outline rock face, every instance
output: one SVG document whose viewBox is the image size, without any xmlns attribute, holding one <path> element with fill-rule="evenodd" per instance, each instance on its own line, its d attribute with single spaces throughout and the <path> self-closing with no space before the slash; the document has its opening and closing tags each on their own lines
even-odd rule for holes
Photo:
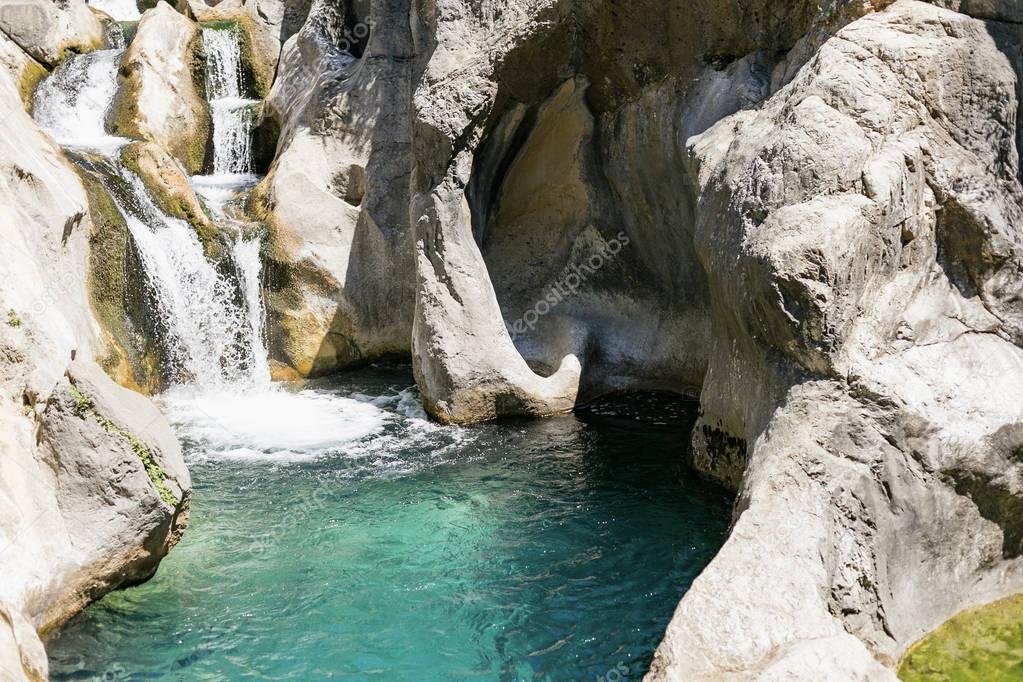
<svg viewBox="0 0 1023 682">
<path fill-rule="evenodd" d="M 4 0 L 0 5 L 0 29 L 10 40 L 35 59 L 49 67 L 55 66 L 69 51 L 83 52 L 102 47 L 105 39 L 105 32 L 102 23 L 92 12 L 83 0 L 70 0 L 60 4 L 45 0 Z"/>
<path fill-rule="evenodd" d="M 197 78 L 203 71 L 197 60 L 199 36 L 198 26 L 164 2 L 159 2 L 154 8 L 147 11 L 139 22 L 136 34 L 123 59 L 120 73 L 121 83 L 111 116 L 110 127 L 113 134 L 150 141 L 161 146 L 180 162 L 188 173 L 197 174 L 203 170 L 210 131 L 210 115 Z"/>
<path fill-rule="evenodd" d="M 5 60 L 0 75 L 0 221 L 4 246 L 0 260 L 0 526 L 0 557 L 4 574 L 0 584 L 0 675 L 5 679 L 45 680 L 47 663 L 39 637 L 112 588 L 147 578 L 181 533 L 187 517 L 190 483 L 177 443 L 162 416 L 148 400 L 116 385 L 92 360 L 100 343 L 98 326 L 91 313 L 87 287 L 91 226 L 85 189 L 61 152 L 25 113 L 19 89 L 22 70 L 5 68 L 17 60 Z M 19 48 L 0 35 L 0 53 L 10 54 Z"/>
<path fill-rule="evenodd" d="M 383 17 L 361 61 L 340 47 L 358 48 L 339 27 L 346 20 L 328 6 L 316 7 L 305 29 L 285 43 L 276 82 L 265 105 L 263 127 L 276 142 L 276 154 L 265 180 L 253 195 L 254 212 L 270 226 L 268 310 L 271 360 L 276 377 L 319 376 L 342 367 L 384 357 L 407 356 L 411 337 L 414 271 L 408 209 L 408 185 L 412 162 L 409 129 L 411 65 L 405 57 L 411 50 L 400 13 Z"/>
<path fill-rule="evenodd" d="M 711 678 L 734 674 L 787 676 L 824 661 L 861 673 L 876 661 L 891 667 L 909 644 L 960 609 L 1023 587 L 1018 536 L 1019 423 L 1023 413 L 1023 391 L 1012 378 L 1023 364 L 1017 327 L 1021 190 L 1016 141 L 1021 33 L 1016 26 L 987 23 L 920 3 L 900 2 L 847 25 L 811 50 L 799 44 L 774 71 L 771 87 L 759 109 L 729 116 L 686 143 L 700 178 L 694 246 L 707 269 L 719 338 L 732 339 L 732 346 L 711 355 L 702 395 L 704 415 L 695 440 L 702 467 L 725 481 L 742 481 L 736 526 L 725 548 L 683 601 L 655 662 L 653 678 Z M 728 439 L 743 443 L 746 457 L 717 456 Z M 743 639 L 708 635 L 712 621 L 722 633 L 744 631 Z M 750 377 L 757 377 L 759 400 L 750 400 Z M 731 596 L 724 609 L 719 599 L 726 585 Z"/>
<path fill-rule="evenodd" d="M 703 413 L 694 435 L 694 467 L 740 492 L 733 532 L 724 548 L 683 600 L 654 662 L 649 679 L 892 679 L 895 662 L 912 642 L 963 607 L 1022 589 L 1019 452 L 1023 405 L 1019 324 L 1021 193 L 1019 160 L 1021 37 L 1013 3 L 832 2 L 755 3 L 740 10 L 705 1 L 670 7 L 646 1 L 613 10 L 608 3 L 513 2 L 498 8 L 442 0 L 407 13 L 412 71 L 410 228 L 415 234 L 415 306 L 412 347 L 417 379 L 432 415 L 459 423 L 510 414 L 547 414 L 611 389 L 667 388 L 699 394 Z M 337 80 L 371 82 L 357 73 L 380 58 L 371 39 L 365 55 Z M 281 194 L 274 210 L 283 215 L 294 202 Z M 390 177 L 393 196 L 405 187 L 403 175 Z M 281 151 L 293 136 L 283 127 Z"/>
</svg>

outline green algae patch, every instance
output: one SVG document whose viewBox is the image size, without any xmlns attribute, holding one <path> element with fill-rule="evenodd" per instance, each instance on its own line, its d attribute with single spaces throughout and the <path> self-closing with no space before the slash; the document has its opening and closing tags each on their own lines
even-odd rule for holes
<svg viewBox="0 0 1023 682">
<path fill-rule="evenodd" d="M 49 74 L 45 67 L 34 60 L 29 60 L 20 74 L 19 83 L 19 95 L 27 111 L 31 109 L 34 92 L 39 83 Z"/>
<path fill-rule="evenodd" d="M 1023 680 L 1023 595 L 1018 595 L 991 604 L 960 613 L 911 647 L 900 663 L 898 674 L 902 682 L 1006 682 Z"/>
<path fill-rule="evenodd" d="M 9 309 L 7 315 L 6 322 L 9 327 L 16 328 L 21 326 L 21 322 L 20 318 L 17 313 L 14 309 Z"/>
<path fill-rule="evenodd" d="M 145 295 L 144 277 L 137 259 L 128 227 L 109 192 L 98 177 L 81 166 L 91 164 L 88 158 L 78 157 L 74 166 L 86 190 L 92 227 L 89 236 L 89 264 L 87 274 L 87 286 L 91 307 L 101 327 L 102 350 L 98 359 L 100 366 L 119 384 L 142 394 L 154 394 L 161 388 L 160 367 L 161 359 L 153 323 L 149 316 Z"/>
<path fill-rule="evenodd" d="M 96 410 L 92 400 L 80 391 L 73 383 L 71 391 L 77 410 L 81 415 L 93 418 L 107 432 L 124 438 L 141 461 L 149 478 L 163 501 L 172 506 L 177 504 L 178 500 L 166 484 L 168 475 L 156 462 L 152 454 L 135 435 L 123 428 L 118 426 Z"/>
</svg>

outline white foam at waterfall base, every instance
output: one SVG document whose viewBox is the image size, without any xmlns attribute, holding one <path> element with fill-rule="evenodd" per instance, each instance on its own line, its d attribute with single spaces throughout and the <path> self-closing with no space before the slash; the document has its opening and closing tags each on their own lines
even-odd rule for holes
<svg viewBox="0 0 1023 682">
<path fill-rule="evenodd" d="M 105 119 L 117 90 L 117 72 L 123 48 L 70 56 L 40 85 L 34 96 L 33 113 L 35 120 L 63 146 L 98 151 L 111 155 L 130 140 L 110 135 L 105 131 Z"/>
<path fill-rule="evenodd" d="M 315 457 L 341 452 L 346 445 L 382 430 L 388 418 L 388 414 L 373 405 L 325 392 L 303 391 L 294 394 L 274 385 L 245 393 L 229 390 L 218 392 L 182 386 L 173 388 L 161 396 L 165 411 L 180 436 L 199 446 L 207 456 L 248 459 L 269 459 L 277 461 Z"/>
</svg>

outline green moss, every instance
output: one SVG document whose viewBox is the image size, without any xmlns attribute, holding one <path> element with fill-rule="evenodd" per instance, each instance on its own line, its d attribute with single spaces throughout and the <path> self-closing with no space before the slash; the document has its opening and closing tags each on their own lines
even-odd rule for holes
<svg viewBox="0 0 1023 682">
<path fill-rule="evenodd" d="M 900 662 L 899 677 L 905 682 L 972 682 L 1009 682 L 1023 679 L 1023 594 L 962 612 L 914 645 Z"/>
<path fill-rule="evenodd" d="M 7 322 L 8 326 L 15 328 L 21 326 L 21 321 L 19 317 L 14 309 L 9 309 L 7 316 Z"/>
<path fill-rule="evenodd" d="M 208 103 L 205 96 L 206 88 L 206 62 L 202 47 L 201 31 L 196 31 L 195 35 L 190 42 L 187 53 L 187 60 L 196 94 L 203 107 L 201 117 L 196 123 L 197 129 L 182 143 L 178 156 L 184 161 L 187 172 L 194 175 L 203 172 L 208 154 L 212 153 L 211 147 L 212 141 L 212 118 Z"/>
<path fill-rule="evenodd" d="M 33 95 L 36 87 L 48 73 L 45 67 L 34 60 L 30 60 L 23 69 L 19 83 L 19 94 L 26 109 L 31 109 Z"/>
<path fill-rule="evenodd" d="M 125 220 L 101 181 L 81 167 L 88 160 L 81 159 L 75 165 L 86 189 L 92 228 L 89 238 L 89 268 L 87 284 L 91 307 L 104 332 L 105 349 L 99 361 L 104 370 L 120 384 L 142 393 L 153 393 L 160 389 L 160 355 L 148 317 L 143 276 L 133 261 L 131 236 Z"/>
<path fill-rule="evenodd" d="M 165 214 L 185 221 L 194 229 L 203 245 L 205 253 L 213 260 L 218 260 L 223 255 L 219 235 L 214 223 L 214 217 L 204 205 L 196 198 L 191 199 L 179 192 L 165 191 L 164 186 L 152 181 L 147 173 L 141 168 L 140 157 L 142 146 L 137 143 L 123 147 L 120 158 L 122 165 L 133 172 L 142 180 L 155 204 Z M 182 188 L 189 188 L 187 177 L 181 176 Z"/>
<path fill-rule="evenodd" d="M 156 462 L 152 454 L 135 435 L 123 428 L 116 425 L 96 410 L 92 401 L 72 383 L 71 391 L 77 410 L 81 415 L 93 418 L 106 432 L 124 438 L 142 462 L 147 474 L 160 496 L 169 505 L 174 506 L 179 502 L 165 482 L 169 476 Z"/>
</svg>

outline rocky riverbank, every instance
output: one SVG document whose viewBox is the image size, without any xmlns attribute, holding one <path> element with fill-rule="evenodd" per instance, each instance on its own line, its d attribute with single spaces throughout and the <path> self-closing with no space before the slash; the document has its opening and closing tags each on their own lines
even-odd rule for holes
<svg viewBox="0 0 1023 682">
<path fill-rule="evenodd" d="M 1020 170 L 1023 13 L 1015 0 L 852 0 L 671 4 L 556 1 L 229 0 L 212 9 L 196 1 L 147 9 L 123 58 L 108 130 L 148 142 L 129 148 L 153 196 L 173 197 L 181 218 L 203 235 L 210 218 L 182 178 L 210 170 L 209 109 L 203 98 L 199 24 L 230 22 L 244 35 L 247 87 L 260 98 L 253 154 L 260 181 L 234 216 L 262 231 L 269 367 L 277 378 L 315 377 L 382 358 L 411 358 L 427 411 L 441 422 L 465 423 L 513 415 L 548 416 L 608 392 L 661 388 L 700 397 L 691 465 L 740 493 L 728 542 L 681 602 L 654 661 L 650 679 L 892 679 L 898 659 L 914 642 L 962 609 L 1023 590 L 1023 348 L 1023 175 Z M 44 676 L 37 635 L 107 589 L 143 578 L 173 542 L 187 513 L 188 479 L 175 444 L 151 404 L 104 377 L 94 359 L 136 390 L 160 385 L 140 369 L 153 339 L 140 321 L 136 349 L 118 319 L 132 319 L 132 302 L 97 295 L 89 252 L 107 234 L 69 160 L 24 111 L 32 85 L 70 53 L 98 48 L 111 19 L 73 2 L 0 4 L 1 209 L 5 212 L 0 367 L 8 474 L 0 482 L 0 562 L 16 569 L 0 596 L 8 627 L 6 669 Z M 102 510 L 123 523 L 99 525 Z"/>
</svg>

